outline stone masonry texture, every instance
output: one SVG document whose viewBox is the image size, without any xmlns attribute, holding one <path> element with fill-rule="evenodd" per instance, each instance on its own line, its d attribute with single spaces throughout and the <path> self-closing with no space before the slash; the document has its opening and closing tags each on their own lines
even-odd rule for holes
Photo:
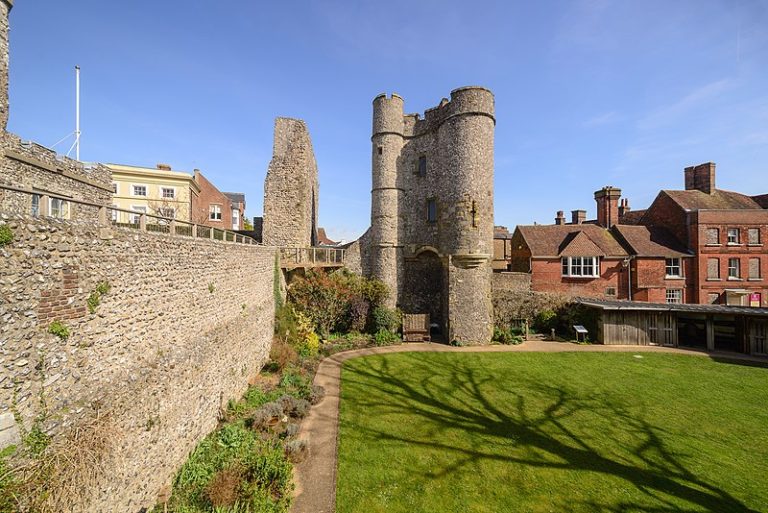
<svg viewBox="0 0 768 513">
<path fill-rule="evenodd" d="M 493 156 L 495 123 L 493 93 L 481 87 L 465 87 L 451 91 L 451 98 L 442 100 L 438 106 L 426 111 L 423 119 L 417 114 L 404 114 L 404 100 L 396 95 L 379 95 L 373 101 L 372 169 L 372 205 L 369 249 L 360 247 L 360 254 L 370 254 L 370 274 L 386 283 L 392 292 L 388 306 L 397 306 L 407 313 L 430 313 L 432 319 L 441 327 L 442 337 L 467 343 L 486 343 L 490 341 L 493 323 L 491 296 L 491 259 L 493 252 Z"/>
<path fill-rule="evenodd" d="M 13 134 L 7 132 L 0 135 L 0 184 L 30 191 L 40 194 L 53 194 L 100 205 L 110 205 L 112 196 L 111 173 L 107 167 L 100 164 L 86 164 L 64 157 L 58 156 L 55 152 L 33 142 L 23 141 Z M 0 189 L 0 210 L 8 212 L 31 213 L 32 195 Z M 98 216 L 98 208 L 70 203 L 69 217 L 73 219 L 85 219 L 96 220 Z"/>
<path fill-rule="evenodd" d="M 316 245 L 319 191 L 317 166 L 308 129 L 304 121 L 286 118 L 277 118 L 275 122 L 273 156 L 268 168 L 264 188 L 264 214 L 262 239 L 264 244 L 272 246 L 295 247 L 307 247 Z"/>
<path fill-rule="evenodd" d="M 272 248 L 140 232 L 122 228 L 106 229 L 93 222 L 78 222 L 0 213 L 0 222 L 13 230 L 14 242 L 0 248 L 0 413 L 4 434 L 13 408 L 26 430 L 41 411 L 40 396 L 44 397 L 48 407 L 42 427 L 55 437 L 65 436 L 75 427 L 95 417 L 109 419 L 113 430 L 106 456 L 110 467 L 93 488 L 84 489 L 82 502 L 70 505 L 69 511 L 138 511 L 143 507 L 151 507 L 195 445 L 216 426 L 219 414 L 230 398 L 239 397 L 267 359 L 273 330 L 274 306 L 273 284 L 275 252 Z M 102 281 L 111 287 L 93 314 L 86 307 L 87 299 Z M 71 334 L 65 341 L 47 332 L 54 319 L 66 324 Z"/>
</svg>

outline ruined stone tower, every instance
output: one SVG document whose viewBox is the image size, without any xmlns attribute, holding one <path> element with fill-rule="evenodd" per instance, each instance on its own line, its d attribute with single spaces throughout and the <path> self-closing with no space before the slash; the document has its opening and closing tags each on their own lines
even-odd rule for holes
<svg viewBox="0 0 768 513">
<path fill-rule="evenodd" d="M 487 343 L 492 335 L 491 272 L 490 260 L 493 240 L 494 96 L 489 90 L 479 87 L 465 87 L 451 91 L 451 100 L 443 99 L 438 106 L 426 111 L 423 119 L 417 114 L 404 115 L 404 100 L 396 95 L 376 97 L 373 102 L 372 169 L 372 201 L 370 238 L 371 274 L 386 283 L 392 291 L 388 306 L 399 306 L 405 313 L 430 313 L 432 321 L 439 325 L 444 339 L 472 343 Z"/>
<path fill-rule="evenodd" d="M 273 156 L 267 172 L 264 188 L 264 197 L 263 244 L 286 247 L 307 247 L 316 245 L 317 237 L 318 202 L 318 171 L 309 133 L 304 121 L 290 118 L 276 118 L 274 133 Z"/>
<path fill-rule="evenodd" d="M 0 99 L 0 129 L 4 132 L 6 132 L 9 115 L 9 13 L 13 6 L 13 0 L 0 0 Z"/>
</svg>

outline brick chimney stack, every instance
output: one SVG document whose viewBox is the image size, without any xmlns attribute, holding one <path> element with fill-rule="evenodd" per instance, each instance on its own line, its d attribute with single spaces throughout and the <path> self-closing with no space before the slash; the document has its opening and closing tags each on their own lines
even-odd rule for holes
<svg viewBox="0 0 768 513">
<path fill-rule="evenodd" d="M 610 228 L 619 222 L 619 200 L 621 196 L 621 189 L 615 188 L 611 186 L 606 186 L 594 193 L 595 200 L 597 204 L 597 224 L 605 228 Z"/>
<path fill-rule="evenodd" d="M 711 162 L 701 164 L 684 168 L 685 184 L 685 190 L 698 190 L 707 194 L 711 194 L 716 190 L 715 177 L 715 172 L 716 164 Z"/>
<path fill-rule="evenodd" d="M 629 204 L 628 199 L 624 198 L 620 200 L 620 203 L 618 211 L 618 215 L 619 222 L 620 224 L 626 214 L 630 212 L 630 208 Z"/>
<path fill-rule="evenodd" d="M 565 223 L 564 211 L 557 211 L 557 214 L 555 220 L 555 224 L 558 225 L 564 225 Z"/>
<path fill-rule="evenodd" d="M 0 0 L 0 132 L 6 132 L 9 115 L 9 19 L 9 15 L 13 5 L 13 0 Z"/>
<path fill-rule="evenodd" d="M 172 170 L 172 166 L 170 164 L 164 163 L 158 163 L 156 166 L 158 170 L 166 171 L 170 171 Z"/>
<path fill-rule="evenodd" d="M 583 223 L 586 219 L 586 211 L 584 210 L 574 210 L 570 213 L 572 213 L 572 223 L 570 224 L 578 225 L 583 224 Z"/>
</svg>

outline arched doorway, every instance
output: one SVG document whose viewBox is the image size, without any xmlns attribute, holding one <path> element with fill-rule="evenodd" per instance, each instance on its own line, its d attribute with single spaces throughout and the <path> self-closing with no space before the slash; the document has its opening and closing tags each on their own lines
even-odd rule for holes
<svg viewBox="0 0 768 513">
<path fill-rule="evenodd" d="M 444 301 L 444 268 L 442 260 L 438 254 L 432 249 L 421 250 L 415 257 L 405 259 L 405 274 L 403 296 L 404 300 L 400 306 L 405 313 L 430 313 L 431 332 L 433 337 L 445 334 L 444 313 L 445 308 Z"/>
</svg>

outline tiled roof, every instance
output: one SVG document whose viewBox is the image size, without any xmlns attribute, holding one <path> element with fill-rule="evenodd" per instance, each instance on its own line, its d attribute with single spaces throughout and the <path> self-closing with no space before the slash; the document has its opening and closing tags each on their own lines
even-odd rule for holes
<svg viewBox="0 0 768 513">
<path fill-rule="evenodd" d="M 764 209 L 768 209 L 768 194 L 762 194 L 764 195 L 752 196 L 752 199 Z"/>
<path fill-rule="evenodd" d="M 245 203 L 245 194 L 243 193 L 236 193 L 224 192 L 223 194 L 229 198 L 233 203 Z"/>
<path fill-rule="evenodd" d="M 619 236 L 625 241 L 632 253 L 642 257 L 677 257 L 690 256 L 685 246 L 678 241 L 667 229 L 659 226 L 621 225 L 616 225 L 614 229 L 618 232 Z"/>
<path fill-rule="evenodd" d="M 606 256 L 604 252 L 582 231 L 568 235 L 561 245 L 560 256 Z"/>
<path fill-rule="evenodd" d="M 627 225 L 633 225 L 638 224 L 640 220 L 647 210 L 645 208 L 640 210 L 633 210 L 625 213 L 621 218 L 621 223 Z"/>
<path fill-rule="evenodd" d="M 581 233 L 595 245 L 604 256 L 623 257 L 628 256 L 627 252 L 609 231 L 597 225 L 585 225 L 531 225 L 518 227 L 530 249 L 533 257 L 552 257 L 559 256 L 568 246 L 577 235 Z"/>
<path fill-rule="evenodd" d="M 333 246 L 338 244 L 338 242 L 332 240 L 327 237 L 326 232 L 324 228 L 318 228 L 317 235 L 317 240 L 319 245 L 328 246 Z"/>
<path fill-rule="evenodd" d="M 686 210 L 690 210 L 721 209 L 725 210 L 736 209 L 759 209 L 763 208 L 750 196 L 730 191 L 715 190 L 711 195 L 698 190 L 666 190 L 661 192 L 666 194 L 681 207 Z"/>
</svg>

